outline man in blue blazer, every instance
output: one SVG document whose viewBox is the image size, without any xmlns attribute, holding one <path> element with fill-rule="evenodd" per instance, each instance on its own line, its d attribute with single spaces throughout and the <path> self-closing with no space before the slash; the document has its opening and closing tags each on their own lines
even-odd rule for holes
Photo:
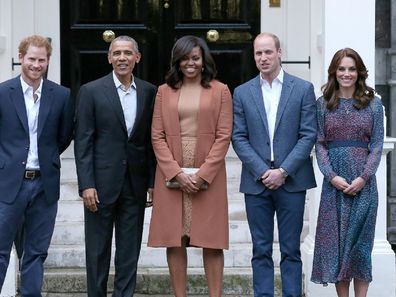
<svg viewBox="0 0 396 297">
<path fill-rule="evenodd" d="M 18 226 L 24 218 L 24 242 L 21 269 L 21 277 L 20 296 L 40 297 L 43 278 L 43 264 L 46 258 L 54 228 L 60 189 L 60 155 L 68 146 L 72 140 L 74 110 L 69 89 L 43 78 L 46 72 L 52 50 L 51 45 L 45 37 L 34 35 L 22 40 L 19 46 L 19 59 L 21 63 L 21 75 L 0 84 L 0 266 L 0 291 L 3 284 L 9 261 L 10 253 Z"/>
<path fill-rule="evenodd" d="M 86 262 L 88 297 L 106 297 L 112 245 L 113 227 L 115 231 L 115 271 L 113 297 L 132 297 L 135 289 L 137 266 L 141 245 L 144 215 L 146 203 L 150 204 L 155 172 L 156 162 L 151 143 L 151 125 L 156 89 L 154 85 L 139 79 L 132 74 L 134 66 L 141 60 L 137 42 L 129 36 L 119 36 L 110 43 L 108 54 L 108 62 L 113 66 L 113 71 L 105 76 L 82 86 L 78 94 L 78 101 L 75 142 L 75 156 L 80 194 L 84 202 Z"/>
<path fill-rule="evenodd" d="M 303 225 L 303 218 L 306 190 L 316 186 L 310 154 L 316 139 L 316 119 L 315 96 L 312 84 L 287 73 L 281 68 L 281 49 L 278 37 L 270 33 L 262 33 L 254 40 L 254 58 L 260 74 L 251 80 L 236 88 L 234 94 L 234 124 L 232 140 L 234 149 L 242 162 L 242 169 L 240 189 L 245 195 L 246 212 L 253 243 L 253 254 L 252 258 L 254 297 L 274 296 L 274 266 L 272 256 L 274 217 L 276 212 L 281 256 L 282 297 L 294 297 L 301 296 L 302 270 L 300 251 L 300 236 Z"/>
</svg>

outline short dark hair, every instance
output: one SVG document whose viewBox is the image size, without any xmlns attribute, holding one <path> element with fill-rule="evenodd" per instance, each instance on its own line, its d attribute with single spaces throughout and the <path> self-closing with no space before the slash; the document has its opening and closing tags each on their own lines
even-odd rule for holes
<svg viewBox="0 0 396 297">
<path fill-rule="evenodd" d="M 127 41 L 132 43 L 136 52 L 139 53 L 139 50 L 137 41 L 131 37 L 126 35 L 121 35 L 112 40 L 112 42 L 110 44 L 108 52 L 110 53 L 112 49 L 114 42 L 121 41 Z"/>
<path fill-rule="evenodd" d="M 354 99 L 358 100 L 358 103 L 354 104 L 355 108 L 359 109 L 367 107 L 370 102 L 374 96 L 374 89 L 366 85 L 366 80 L 368 76 L 368 71 L 362 59 L 358 53 L 354 50 L 350 48 L 344 48 L 337 51 L 334 55 L 329 66 L 328 71 L 328 80 L 326 84 L 322 88 L 324 98 L 327 103 L 327 108 L 332 110 L 338 106 L 339 100 L 337 93 L 339 89 L 339 84 L 336 77 L 336 72 L 341 62 L 344 57 L 348 57 L 354 60 L 358 76 L 355 85 L 355 90 L 353 95 Z"/>
<path fill-rule="evenodd" d="M 179 70 L 180 61 L 185 57 L 191 52 L 193 48 L 198 47 L 202 50 L 203 65 L 203 69 L 201 81 L 201 85 L 205 88 L 210 88 L 210 81 L 214 79 L 217 73 L 216 66 L 214 60 L 206 43 L 203 39 L 192 35 L 188 35 L 182 37 L 176 41 L 172 49 L 170 64 L 170 68 L 166 75 L 165 80 L 168 85 L 174 89 L 180 88 L 182 83 L 183 77 L 183 73 Z"/>
</svg>

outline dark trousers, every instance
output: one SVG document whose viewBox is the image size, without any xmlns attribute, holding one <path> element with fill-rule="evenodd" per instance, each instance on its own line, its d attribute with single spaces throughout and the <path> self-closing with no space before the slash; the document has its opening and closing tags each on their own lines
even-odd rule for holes
<svg viewBox="0 0 396 297">
<path fill-rule="evenodd" d="M 287 192 L 282 187 L 274 191 L 268 189 L 258 195 L 251 195 L 245 194 L 245 202 L 248 222 L 252 238 L 253 246 L 253 256 L 252 260 L 254 297 L 274 297 L 274 265 L 272 255 L 274 224 L 274 214 L 276 213 L 278 228 L 281 257 L 280 265 L 282 284 L 282 297 L 301 297 L 302 291 L 302 266 L 300 248 L 300 237 L 302 229 L 305 199 L 306 191 L 293 193 Z"/>
<path fill-rule="evenodd" d="M 25 219 L 24 228 L 24 239 L 21 269 L 21 275 L 20 296 L 41 297 L 41 292 L 44 270 L 43 265 L 46 258 L 54 228 L 57 211 L 57 203 L 47 204 L 44 193 L 41 177 L 30 180 L 24 180 L 15 200 L 12 204 L 0 202 L 0 290 L 3 284 L 8 264 L 13 241 L 14 241 L 18 226 L 23 218 Z"/>
<path fill-rule="evenodd" d="M 134 196 L 129 182 L 126 182 L 122 192 L 116 202 L 109 204 L 98 203 L 98 211 L 94 213 L 85 208 L 84 212 L 85 216 L 85 238 L 87 279 L 88 297 L 107 297 L 107 286 L 111 257 L 112 240 L 114 227 L 115 233 L 115 273 L 113 297 L 133 297 L 136 284 L 137 265 L 141 246 L 145 206 Z"/>
</svg>

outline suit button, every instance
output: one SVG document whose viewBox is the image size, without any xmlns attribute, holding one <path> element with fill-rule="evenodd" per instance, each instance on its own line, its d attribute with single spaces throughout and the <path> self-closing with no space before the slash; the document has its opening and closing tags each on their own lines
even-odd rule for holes
<svg viewBox="0 0 396 297">
<path fill-rule="evenodd" d="M 26 146 L 25 149 L 28 150 L 29 150 L 29 146 Z"/>
<path fill-rule="evenodd" d="M 26 165 L 26 162 L 24 161 L 23 160 L 22 165 Z"/>
<path fill-rule="evenodd" d="M 122 160 L 122 164 L 125 165 L 127 164 L 127 161 L 126 160 Z"/>
</svg>

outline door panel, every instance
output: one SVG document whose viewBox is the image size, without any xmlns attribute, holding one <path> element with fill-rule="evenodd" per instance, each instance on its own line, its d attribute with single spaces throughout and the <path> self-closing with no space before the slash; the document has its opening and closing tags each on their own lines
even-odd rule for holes
<svg viewBox="0 0 396 297">
<path fill-rule="evenodd" d="M 137 40 L 142 56 L 141 62 L 137 66 L 134 74 L 157 85 L 163 83 L 165 74 L 168 69 L 171 49 L 175 41 L 182 36 L 192 34 L 206 39 L 214 57 L 218 70 L 218 79 L 229 85 L 231 91 L 238 85 L 257 74 L 253 59 L 252 40 L 259 32 L 260 0 L 203 0 L 183 1 L 161 0 L 93 0 L 86 1 L 70 0 L 61 0 L 61 54 L 62 84 L 72 88 L 72 94 L 76 94 L 80 85 L 109 73 L 111 68 L 107 61 L 107 52 L 109 44 L 103 41 L 102 35 L 105 30 L 113 30 L 116 36 L 123 35 L 129 35 Z M 216 30 L 219 37 L 215 40 L 207 40 L 208 30 Z"/>
</svg>

